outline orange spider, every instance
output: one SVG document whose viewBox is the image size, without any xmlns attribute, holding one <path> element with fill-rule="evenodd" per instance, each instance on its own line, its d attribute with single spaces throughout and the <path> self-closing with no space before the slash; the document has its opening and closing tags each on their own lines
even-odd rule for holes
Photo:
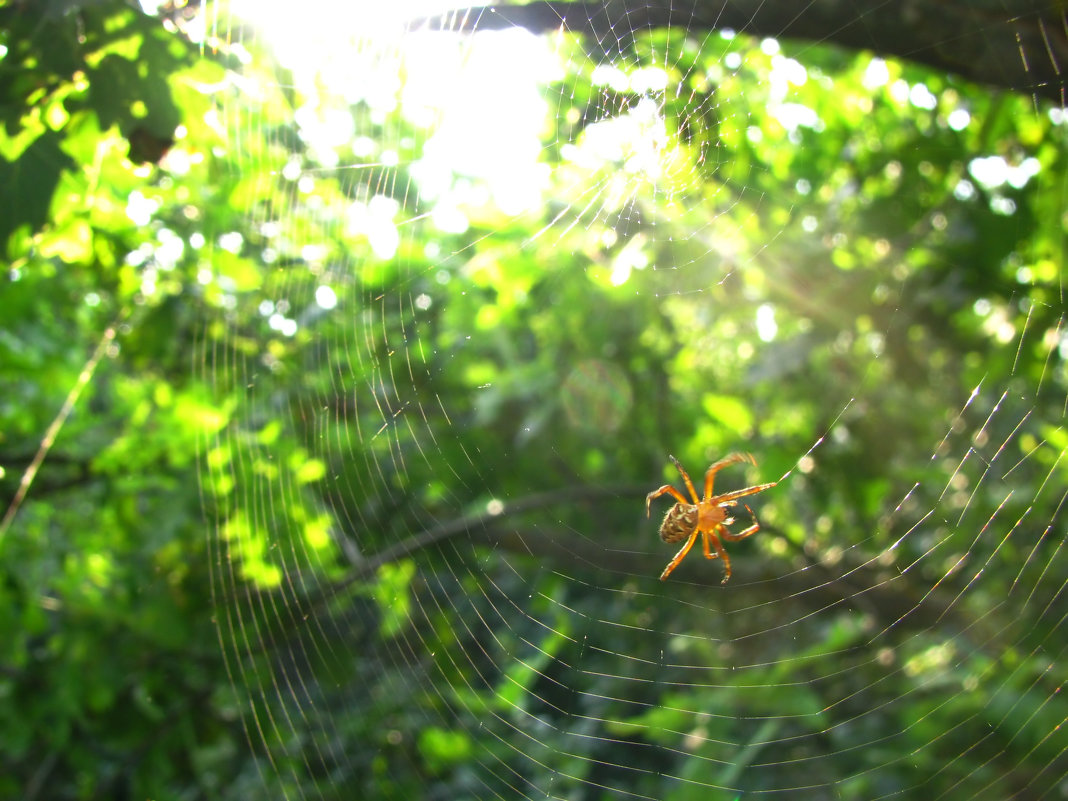
<svg viewBox="0 0 1068 801">
<path fill-rule="evenodd" d="M 647 495 L 647 518 L 652 500 L 665 494 L 673 496 L 678 502 L 669 509 L 659 529 L 660 538 L 667 543 L 688 540 L 662 572 L 660 579 L 664 581 L 683 559 L 694 544 L 699 534 L 703 536 L 703 548 L 706 559 L 722 558 L 725 566 L 725 575 L 721 583 L 726 583 L 732 574 L 730 560 L 720 540 L 737 541 L 756 533 L 760 527 L 751 509 L 746 505 L 746 509 L 753 518 L 753 525 L 738 534 L 730 533 L 725 526 L 733 524 L 733 518 L 727 517 L 726 508 L 737 505 L 736 499 L 757 493 L 775 486 L 777 482 L 761 484 L 715 496 L 712 494 L 715 474 L 724 467 L 740 462 L 756 465 L 755 459 L 749 453 L 733 453 L 711 465 L 706 472 L 704 497 L 701 501 L 688 474 L 674 456 L 669 457 L 680 473 L 693 500 L 692 504 L 673 486 L 665 485 Z"/>
</svg>

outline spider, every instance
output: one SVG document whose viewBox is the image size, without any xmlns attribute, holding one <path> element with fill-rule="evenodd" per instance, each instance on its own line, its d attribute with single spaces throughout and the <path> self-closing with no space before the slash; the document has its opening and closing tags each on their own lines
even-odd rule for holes
<svg viewBox="0 0 1068 801">
<path fill-rule="evenodd" d="M 725 528 L 733 523 L 733 518 L 727 517 L 726 508 L 737 505 L 738 498 L 754 494 L 775 486 L 777 482 L 761 484 L 715 496 L 713 492 L 714 475 L 723 468 L 743 461 L 756 465 L 755 459 L 749 453 L 733 453 L 712 464 L 706 472 L 704 498 L 700 501 L 689 475 L 674 456 L 669 457 L 681 475 L 693 501 L 692 505 L 674 486 L 665 485 L 647 495 L 646 504 L 648 518 L 652 500 L 668 493 L 679 501 L 667 512 L 659 530 L 659 535 L 664 542 L 671 543 L 686 539 L 686 542 L 660 575 L 660 580 L 665 580 L 680 563 L 697 540 L 698 534 L 702 535 L 704 555 L 708 559 L 722 558 L 725 568 L 724 584 L 728 581 L 732 571 L 729 557 L 721 543 L 721 539 L 734 542 L 750 536 L 759 530 L 760 525 L 751 509 L 746 505 L 746 509 L 753 518 L 753 525 L 736 535 Z"/>
</svg>

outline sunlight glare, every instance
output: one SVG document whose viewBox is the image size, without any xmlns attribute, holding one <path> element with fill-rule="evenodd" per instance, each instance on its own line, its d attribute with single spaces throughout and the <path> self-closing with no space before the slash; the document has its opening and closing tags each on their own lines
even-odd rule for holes
<svg viewBox="0 0 1068 801">
<path fill-rule="evenodd" d="M 318 306 L 323 309 L 328 310 L 335 308 L 338 303 L 338 297 L 332 288 L 326 285 L 320 285 L 315 292 L 315 300 Z"/>
<path fill-rule="evenodd" d="M 757 332 L 760 339 L 765 342 L 769 342 L 774 339 L 778 331 L 778 327 L 775 319 L 774 308 L 769 304 L 762 304 L 757 308 L 756 319 Z"/>
<path fill-rule="evenodd" d="M 420 185 L 424 198 L 441 198 L 444 192 L 453 193 L 456 206 L 477 209 L 489 203 L 510 216 L 538 206 L 549 176 L 538 161 L 542 146 L 539 137 L 548 112 L 538 86 L 558 69 L 547 42 L 519 29 L 475 35 L 458 47 L 459 41 L 439 42 L 438 48 L 412 48 L 406 57 L 406 81 L 403 106 L 406 116 L 413 105 L 431 109 L 437 124 L 424 146 L 422 158 L 412 165 L 412 175 Z M 458 175 L 476 179 L 475 183 L 455 180 Z M 448 44 L 452 52 L 443 52 L 440 44 Z M 488 194 L 480 190 L 480 183 L 489 188 Z"/>
<path fill-rule="evenodd" d="M 886 85 L 889 81 L 890 77 L 888 65 L 884 59 L 877 57 L 872 57 L 865 71 L 862 83 L 864 87 L 870 91 L 877 89 Z"/>
<path fill-rule="evenodd" d="M 520 29 L 469 34 L 412 27 L 411 21 L 456 7 L 442 0 L 390 4 L 363 1 L 343 4 L 320 0 L 306 0 L 295 13 L 293 5 L 275 0 L 233 0 L 232 13 L 249 21 L 261 41 L 290 72 L 300 104 L 296 114 L 301 136 L 320 166 L 345 169 L 347 165 L 337 157 L 347 146 L 380 163 L 388 163 L 387 154 L 375 154 L 357 143 L 350 107 L 362 102 L 371 109 L 371 118 L 382 123 L 398 111 L 415 126 L 428 130 L 419 158 L 409 166 L 424 202 L 449 209 L 434 215 L 450 228 L 467 227 L 466 216 L 485 214 L 517 214 L 539 206 L 549 177 L 539 158 L 547 111 L 539 88 L 563 71 L 549 42 Z M 655 74 L 644 78 L 655 83 Z"/>
</svg>

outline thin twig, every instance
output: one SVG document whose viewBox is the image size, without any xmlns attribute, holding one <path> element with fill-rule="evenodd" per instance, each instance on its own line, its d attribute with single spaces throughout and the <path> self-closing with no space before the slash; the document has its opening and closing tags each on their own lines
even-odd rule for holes
<svg viewBox="0 0 1068 801">
<path fill-rule="evenodd" d="M 14 517 L 26 496 L 38 472 L 61 429 L 72 412 L 77 402 L 110 344 L 114 340 L 119 322 L 124 315 L 125 311 L 104 332 L 94 352 L 84 366 L 58 413 L 46 431 L 34 456 L 21 478 L 19 486 L 0 524 L 0 540 L 1 542 Z"/>
</svg>

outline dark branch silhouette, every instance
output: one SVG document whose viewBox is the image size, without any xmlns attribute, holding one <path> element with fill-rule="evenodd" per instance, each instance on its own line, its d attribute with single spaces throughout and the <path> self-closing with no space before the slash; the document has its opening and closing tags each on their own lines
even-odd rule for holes
<svg viewBox="0 0 1068 801">
<path fill-rule="evenodd" d="M 720 30 L 731 30 L 753 36 L 795 40 L 871 51 L 882 56 L 907 60 L 984 85 L 1028 94 L 1065 105 L 1063 71 L 1068 64 L 1068 26 L 1062 4 L 1032 0 L 970 0 L 959 2 L 887 2 L 883 0 L 814 0 L 802 4 L 791 0 L 609 0 L 605 2 L 536 2 L 521 6 L 503 5 L 475 7 L 413 22 L 413 26 L 459 31 L 498 30 L 516 27 L 542 34 L 561 29 L 595 38 L 606 55 L 621 51 L 636 33 L 668 27 L 683 28 L 693 35 Z"/>
</svg>

